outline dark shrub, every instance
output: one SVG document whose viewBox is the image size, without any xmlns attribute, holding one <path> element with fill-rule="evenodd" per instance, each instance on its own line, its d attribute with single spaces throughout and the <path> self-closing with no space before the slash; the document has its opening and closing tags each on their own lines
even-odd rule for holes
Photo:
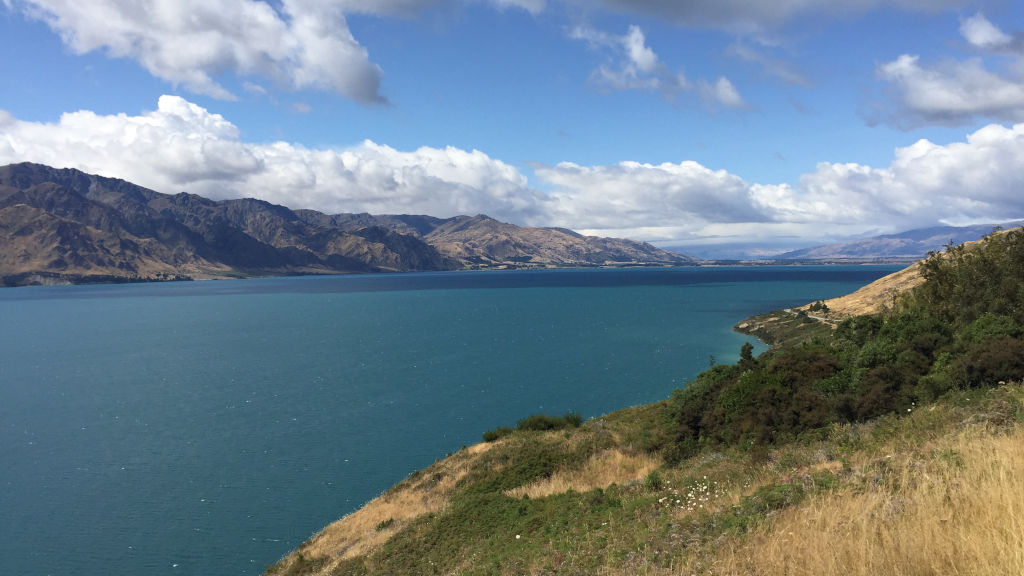
<svg viewBox="0 0 1024 576">
<path fill-rule="evenodd" d="M 500 427 L 495 429 L 487 431 L 483 434 L 483 442 L 493 442 L 510 434 L 513 432 L 513 429 L 508 427 Z"/>
<path fill-rule="evenodd" d="M 902 398 L 903 376 L 894 366 L 884 365 L 871 369 L 862 379 L 859 386 L 859 396 L 855 402 L 856 418 L 860 420 L 864 420 L 895 411 L 902 407 Z"/>
<path fill-rule="evenodd" d="M 582 423 L 583 419 L 579 413 L 570 412 L 560 417 L 543 414 L 531 415 L 519 421 L 516 428 L 519 430 L 531 430 L 535 431 L 558 430 L 568 428 L 578 428 Z"/>
<path fill-rule="evenodd" d="M 1007 336 L 998 336 L 973 347 L 966 352 L 955 364 L 954 370 L 966 386 L 973 387 L 996 384 L 1000 381 L 1018 380 L 1024 377 L 1024 341 Z"/>
</svg>

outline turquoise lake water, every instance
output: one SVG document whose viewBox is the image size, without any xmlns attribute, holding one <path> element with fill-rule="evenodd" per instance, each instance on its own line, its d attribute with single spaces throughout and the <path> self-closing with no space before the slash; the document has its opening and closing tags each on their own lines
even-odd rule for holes
<svg viewBox="0 0 1024 576">
<path fill-rule="evenodd" d="M 256 575 L 326 524 L 351 511 L 417 469 L 480 439 L 482 432 L 533 413 L 579 411 L 585 418 L 664 398 L 709 365 L 709 356 L 731 363 L 748 338 L 730 331 L 735 323 L 753 314 L 844 294 L 897 269 L 891 266 L 827 266 L 482 272 L 288 278 L 188 283 L 0 289 L 0 575 Z"/>
</svg>

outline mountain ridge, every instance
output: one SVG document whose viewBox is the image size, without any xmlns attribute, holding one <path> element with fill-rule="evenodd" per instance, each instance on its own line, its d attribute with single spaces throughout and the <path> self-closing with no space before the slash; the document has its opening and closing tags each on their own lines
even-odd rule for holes
<svg viewBox="0 0 1024 576">
<path fill-rule="evenodd" d="M 228 278 L 283 275 L 424 271 L 491 268 L 694 264 L 696 259 L 630 240 L 587 237 L 563 229 L 518 227 L 480 215 L 445 219 L 418 215 L 323 214 L 312 210 L 296 210 L 251 198 L 216 201 L 185 192 L 169 195 L 144 188 L 123 180 L 25 162 L 0 168 L 0 286 Z"/>
</svg>

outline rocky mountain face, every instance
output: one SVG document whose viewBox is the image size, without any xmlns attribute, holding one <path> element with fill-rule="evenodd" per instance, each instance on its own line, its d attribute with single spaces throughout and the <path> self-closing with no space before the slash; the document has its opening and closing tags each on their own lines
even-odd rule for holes
<svg viewBox="0 0 1024 576">
<path fill-rule="evenodd" d="M 273 275 L 462 269 L 467 267 L 687 264 L 693 259 L 632 241 L 584 237 L 566 230 L 515 227 L 483 216 L 444 219 L 422 216 L 327 215 L 307 210 L 296 211 L 254 199 L 215 201 L 189 194 L 165 195 L 121 180 L 91 175 L 75 170 L 24 163 L 0 167 L 0 285 L 197 279 Z"/>
</svg>

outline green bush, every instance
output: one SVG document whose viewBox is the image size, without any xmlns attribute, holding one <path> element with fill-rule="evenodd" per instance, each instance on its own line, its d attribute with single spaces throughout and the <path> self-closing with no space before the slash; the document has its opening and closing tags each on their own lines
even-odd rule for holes
<svg viewBox="0 0 1024 576">
<path fill-rule="evenodd" d="M 508 427 L 500 427 L 498 428 L 486 431 L 483 435 L 483 441 L 490 443 L 509 435 L 513 432 L 513 429 Z"/>
<path fill-rule="evenodd" d="M 892 413 L 904 413 L 915 401 L 932 401 L 955 389 L 991 385 L 1024 377 L 1024 231 L 1018 230 L 988 237 L 975 247 L 949 246 L 944 254 L 933 254 L 919 266 L 925 281 L 903 297 L 894 297 L 890 307 L 881 314 L 844 319 L 832 332 L 803 345 L 777 348 L 754 359 L 749 346 L 741 350 L 741 359 L 735 366 L 717 365 L 698 376 L 687 388 L 674 392 L 666 410 L 676 425 L 675 441 L 660 450 L 669 466 L 709 445 L 722 444 L 751 447 L 802 436 L 835 422 L 861 421 Z M 811 309 L 822 310 L 817 302 Z"/>
<path fill-rule="evenodd" d="M 644 487 L 649 490 L 654 491 L 660 490 L 664 484 L 662 476 L 657 470 L 652 470 L 646 477 L 644 481 Z"/>
<path fill-rule="evenodd" d="M 560 417 L 543 414 L 535 414 L 518 421 L 516 430 L 531 430 L 536 431 L 559 430 L 569 428 L 577 428 L 582 424 L 583 420 L 582 416 L 578 413 L 574 412 L 569 412 Z"/>
<path fill-rule="evenodd" d="M 973 347 L 964 354 L 955 364 L 955 372 L 967 387 L 992 386 L 1001 381 L 1018 380 L 1024 377 L 1024 341 L 1006 336 L 997 336 Z"/>
</svg>

